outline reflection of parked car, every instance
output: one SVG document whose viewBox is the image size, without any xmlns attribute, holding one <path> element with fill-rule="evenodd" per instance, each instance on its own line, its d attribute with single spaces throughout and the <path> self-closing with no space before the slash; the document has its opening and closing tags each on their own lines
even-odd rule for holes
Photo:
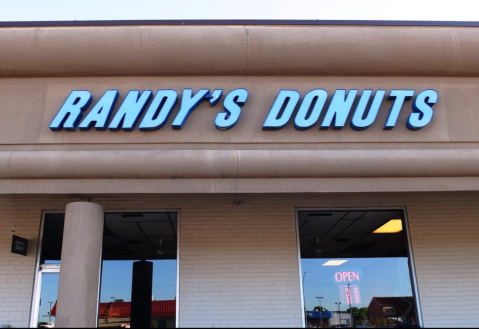
<svg viewBox="0 0 479 329">
<path fill-rule="evenodd" d="M 42 328 L 54 328 L 54 323 L 50 322 L 39 322 L 39 326 L 37 327 Z"/>
</svg>

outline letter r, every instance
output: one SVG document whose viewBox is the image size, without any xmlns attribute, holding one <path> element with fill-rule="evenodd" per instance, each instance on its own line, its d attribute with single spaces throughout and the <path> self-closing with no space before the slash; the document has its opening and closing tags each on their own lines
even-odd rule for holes
<svg viewBox="0 0 479 329">
<path fill-rule="evenodd" d="M 52 131 L 60 131 L 63 127 L 66 130 L 74 131 L 83 114 L 82 112 L 86 110 L 91 103 L 92 99 L 91 92 L 84 90 L 73 90 L 68 97 L 51 123 L 49 127 Z"/>
</svg>

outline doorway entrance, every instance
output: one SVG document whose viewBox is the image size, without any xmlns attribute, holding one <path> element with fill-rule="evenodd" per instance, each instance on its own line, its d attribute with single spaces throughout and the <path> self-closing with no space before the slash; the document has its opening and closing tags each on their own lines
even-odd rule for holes
<svg viewBox="0 0 479 329">
<path fill-rule="evenodd" d="M 64 217 L 64 213 L 49 213 L 44 215 L 42 223 L 40 238 L 40 246 L 38 256 L 37 273 L 30 320 L 30 327 L 54 327 L 55 319 L 55 309 L 58 293 L 59 276 L 61 263 L 61 248 L 63 239 Z"/>
</svg>

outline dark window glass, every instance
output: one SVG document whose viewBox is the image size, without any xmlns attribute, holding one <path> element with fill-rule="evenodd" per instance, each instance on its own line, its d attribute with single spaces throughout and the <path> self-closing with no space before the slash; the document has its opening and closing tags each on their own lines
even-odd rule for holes
<svg viewBox="0 0 479 329">
<path fill-rule="evenodd" d="M 392 327 L 408 325 L 417 325 L 416 303 L 413 295 L 407 238 L 402 210 L 307 210 L 298 212 L 298 219 L 305 306 L 305 322 L 307 327 Z"/>
<path fill-rule="evenodd" d="M 41 248 L 40 264 L 60 263 L 62 246 L 63 237 L 64 221 L 64 214 L 59 214 L 51 213 L 45 215 Z"/>
</svg>

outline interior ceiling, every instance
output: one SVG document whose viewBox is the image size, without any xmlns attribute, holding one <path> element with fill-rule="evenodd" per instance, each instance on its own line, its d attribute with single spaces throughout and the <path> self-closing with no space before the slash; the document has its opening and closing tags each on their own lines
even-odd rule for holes
<svg viewBox="0 0 479 329">
<path fill-rule="evenodd" d="M 61 253 L 63 232 L 64 224 L 64 214 L 56 213 L 50 213 L 45 215 L 45 219 L 43 231 L 41 260 L 40 261 L 41 264 L 45 263 L 45 260 L 52 261 L 56 261 L 60 260 Z"/>
<path fill-rule="evenodd" d="M 106 214 L 105 222 L 103 248 L 103 260 L 132 260 L 177 259 L 177 212 L 162 212 L 160 213 L 110 213 Z"/>
<path fill-rule="evenodd" d="M 298 218 L 301 253 L 301 258 L 362 258 L 385 257 L 407 257 L 407 241 L 403 224 L 403 231 L 396 233 L 384 233 L 380 234 L 372 232 L 387 222 L 392 219 L 402 219 L 402 210 L 353 210 L 349 211 L 307 210 L 298 212 Z"/>
<path fill-rule="evenodd" d="M 392 219 L 402 219 L 402 210 L 369 210 L 365 211 L 353 210 L 349 211 L 327 210 L 305 210 L 298 212 L 298 217 L 301 252 L 302 258 L 337 258 L 407 257 L 407 241 L 405 231 L 394 233 L 372 234 L 373 231 Z M 105 218 L 103 260 L 133 260 L 176 259 L 177 253 L 177 212 L 156 212 L 154 213 L 107 213 Z M 47 214 L 45 222 L 42 253 L 42 263 L 46 260 L 60 260 L 64 218 L 64 214 Z"/>
<path fill-rule="evenodd" d="M 102 254 L 103 260 L 136 260 L 177 259 L 177 212 L 147 212 L 139 213 L 107 213 L 105 216 L 105 221 L 103 241 L 103 250 Z M 60 261 L 64 220 L 64 214 L 47 214 L 45 220 L 44 230 L 42 242 L 42 264 L 46 261 Z"/>
</svg>

